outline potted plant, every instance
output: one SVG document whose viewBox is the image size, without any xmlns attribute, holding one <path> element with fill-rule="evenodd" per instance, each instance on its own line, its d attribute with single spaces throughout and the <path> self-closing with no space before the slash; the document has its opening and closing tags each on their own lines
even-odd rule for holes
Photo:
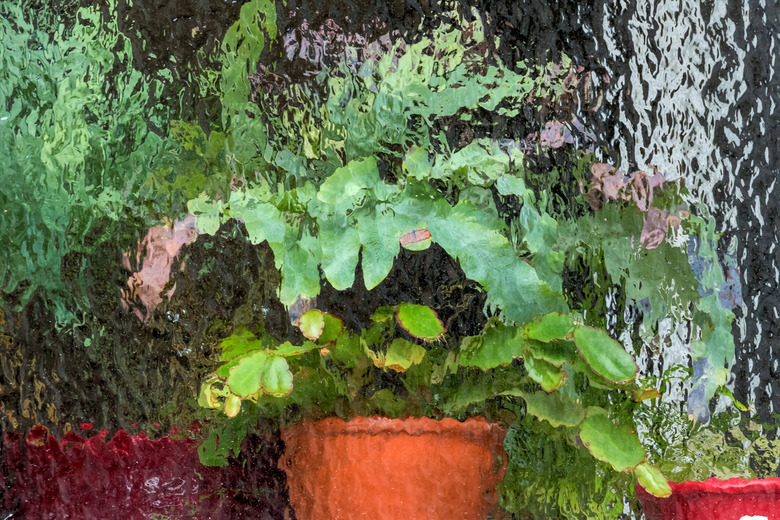
<svg viewBox="0 0 780 520">
<path fill-rule="evenodd" d="M 241 9 L 251 23 L 232 27 L 222 48 L 232 53 L 223 71 L 224 111 L 231 170 L 238 182 L 233 192 L 217 201 L 202 195 L 187 204 L 201 233 L 214 233 L 225 220 L 242 221 L 250 242 L 269 245 L 282 276 L 278 297 L 290 309 L 309 301 L 315 309 L 293 314 L 306 340 L 293 342 L 246 330 L 238 331 L 221 343 L 223 365 L 202 386 L 199 402 L 205 407 L 223 409 L 228 417 L 275 415 L 285 421 L 326 416 L 457 417 L 493 412 L 497 398 L 515 417 L 534 416 L 539 432 L 566 431 L 565 442 L 578 443 L 615 470 L 630 472 L 656 496 L 670 493 L 661 471 L 649 464 L 630 417 L 617 417 L 618 404 L 658 397 L 658 390 L 642 387 L 633 357 L 606 326 L 606 296 L 614 286 L 641 318 L 646 338 L 653 335 L 653 325 L 668 316 L 691 317 L 697 330 L 696 357 L 710 368 L 730 363 L 733 355 L 726 342 L 732 317 L 712 305 L 718 265 L 694 263 L 712 251 L 713 232 L 703 210 L 692 216 L 683 185 L 643 172 L 626 173 L 596 161 L 591 154 L 580 154 L 562 189 L 571 196 L 570 208 L 553 199 L 550 178 L 525 170 L 526 145 L 519 140 L 448 134 L 449 129 L 472 119 L 482 109 L 513 117 L 523 104 L 566 91 L 566 65 L 533 70 L 520 63 L 512 68 L 493 64 L 478 21 L 464 30 L 445 24 L 418 43 L 396 45 L 387 54 L 338 63 L 316 93 L 291 84 L 286 95 L 256 93 L 252 100 L 246 64 L 256 65 L 268 34 L 275 35 L 273 6 L 254 1 Z M 324 280 L 339 291 L 354 286 L 357 272 L 368 291 L 386 279 L 401 248 L 421 252 L 436 243 L 484 290 L 487 322 L 479 333 L 452 340 L 433 309 L 410 300 L 375 310 L 370 327 L 348 331 L 340 316 L 317 309 L 315 301 Z M 585 301 L 565 296 L 563 278 L 579 266 L 592 277 L 593 299 Z M 707 369 L 696 384 L 705 403 L 723 382 L 722 371 Z M 216 430 L 203 447 L 202 456 L 212 461 L 227 444 Z M 263 84 L 261 72 L 253 84 Z"/>
<path fill-rule="evenodd" d="M 198 402 L 207 409 L 224 410 L 227 421 L 212 431 L 200 450 L 203 462 L 219 463 L 260 414 L 281 419 L 291 452 L 314 441 L 306 421 L 337 417 L 416 417 L 405 428 L 423 436 L 448 437 L 449 433 L 426 434 L 430 420 L 447 427 L 478 415 L 494 422 L 470 421 L 469 448 L 480 438 L 487 443 L 476 455 L 481 479 L 468 500 L 483 508 L 495 500 L 491 484 L 503 473 L 493 462 L 502 429 L 521 423 L 530 433 L 567 447 L 580 446 L 615 471 L 632 475 L 657 496 L 670 492 L 663 474 L 647 461 L 632 415 L 620 413 L 659 393 L 643 385 L 632 356 L 635 341 L 656 335 L 653 327 L 667 316 L 689 317 L 695 323 L 698 412 L 725 379 L 723 367 L 733 358 L 728 342 L 731 316 L 717 305 L 720 279 L 713 252 L 714 232 L 703 211 L 689 212 L 683 187 L 654 174 L 619 172 L 587 153 L 577 153 L 569 171 L 540 171 L 528 167 L 528 157 L 542 149 L 573 145 L 575 121 L 540 121 L 538 132 L 506 133 L 479 119 L 484 112 L 509 120 L 534 103 L 553 102 L 575 89 L 581 75 L 568 60 L 542 67 L 501 64 L 477 22 L 444 23 L 417 43 L 398 42 L 379 53 L 372 41 L 360 50 L 350 47 L 342 60 L 307 84 L 290 83 L 258 63 L 276 33 L 275 3 L 255 0 L 243 5 L 240 19 L 226 34 L 219 57 L 224 66 L 218 78 L 206 74 L 196 79 L 202 91 L 222 99 L 222 119 L 206 132 L 195 123 L 170 123 L 161 112 L 149 120 L 142 118 L 147 97 L 130 92 L 141 79 L 133 68 L 117 100 L 133 107 L 136 143 L 131 146 L 116 126 L 93 124 L 124 105 L 99 104 L 100 113 L 87 112 L 81 83 L 64 81 L 61 95 L 20 84 L 20 94 L 44 93 L 54 109 L 42 112 L 52 136 L 79 135 L 73 143 L 10 130 L 41 115 L 28 106 L 3 128 L 15 148 L 7 153 L 25 175 L 14 178 L 40 226 L 30 226 L 22 248 L 9 248 L 4 293 L 22 288 L 21 306 L 37 287 L 49 290 L 61 322 L 84 316 L 68 307 L 70 287 L 58 277 L 65 249 L 57 250 L 58 241 L 91 254 L 110 236 L 132 194 L 142 220 L 186 200 L 186 243 L 197 234 L 215 234 L 226 221 L 240 222 L 249 242 L 269 247 L 281 276 L 277 298 L 289 309 L 302 335 L 287 339 L 269 334 L 261 322 L 232 330 L 220 345 L 220 367 L 203 382 Z M 418 253 L 435 248 L 444 252 L 482 292 L 480 329 L 459 336 L 446 329 L 433 306 L 401 299 L 373 309 L 366 327 L 349 328 L 343 315 L 318 309 L 315 300 L 325 283 L 340 291 L 362 283 L 368 291 L 384 282 L 401 250 Z M 632 308 L 643 328 L 638 339 L 610 322 L 622 304 Z M 82 61 L 75 61 L 94 98 L 102 90 L 102 77 Z M 56 196 L 30 189 L 38 168 L 49 172 Z M 24 230 L 28 212 L 23 204 L 9 207 L 10 221 Z M 155 289 L 141 318 L 147 319 L 165 287 L 154 269 Z M 97 226 L 73 200 L 87 200 L 100 216 Z M 78 25 L 80 38 L 99 47 L 100 34 Z M 114 63 L 105 50 L 88 55 L 106 68 Z M 41 57 L 36 63 L 51 63 L 62 76 L 68 62 Z M 105 170 L 101 157 L 127 158 Z M 24 162 L 30 145 L 43 160 Z M 437 451 L 431 448 L 408 458 L 420 461 Z M 62 173 L 58 161 L 80 165 Z M 385 419 L 358 419 L 385 428 Z M 170 128 L 164 139 L 149 129 Z M 127 231 L 121 238 L 127 245 L 137 238 Z M 576 294 L 581 284 L 589 285 L 589 295 Z M 163 261 L 168 270 L 179 248 Z M 98 28 L 98 12 L 86 13 Z M 110 46 L 122 43 L 114 30 Z M 279 79 L 283 88 L 264 88 Z M 506 449 L 511 473 L 514 454 Z"/>
</svg>

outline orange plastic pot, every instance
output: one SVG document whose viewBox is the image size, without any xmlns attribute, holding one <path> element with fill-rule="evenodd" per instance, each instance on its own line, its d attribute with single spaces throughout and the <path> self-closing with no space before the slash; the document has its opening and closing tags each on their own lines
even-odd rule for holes
<svg viewBox="0 0 780 520">
<path fill-rule="evenodd" d="M 504 429 L 481 418 L 473 418 L 461 423 L 450 418 L 439 421 L 426 418 L 392 419 L 377 417 L 360 417 L 347 422 L 336 417 L 316 422 L 304 421 L 282 431 L 286 452 L 279 463 L 287 473 L 291 503 L 299 520 L 345 520 L 369 518 L 377 520 L 419 520 L 485 519 L 489 512 L 501 517 L 497 504 L 496 484 L 503 478 L 506 457 L 502 445 L 506 433 Z"/>
</svg>

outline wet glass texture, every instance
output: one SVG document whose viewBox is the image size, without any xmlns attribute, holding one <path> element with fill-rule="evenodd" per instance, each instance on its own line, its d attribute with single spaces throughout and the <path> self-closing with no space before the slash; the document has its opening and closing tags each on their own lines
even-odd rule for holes
<svg viewBox="0 0 780 520">
<path fill-rule="evenodd" d="M 459 484 L 477 489 L 468 518 L 668 519 L 656 496 L 696 494 L 706 479 L 767 479 L 780 476 L 780 346 L 779 167 L 780 7 L 772 0 L 547 1 L 525 0 L 346 0 L 0 1 L 0 518 L 255 519 L 302 518 L 299 509 L 328 510 L 296 495 L 312 477 L 289 473 L 316 464 L 318 483 L 330 472 L 312 461 L 350 461 L 362 480 L 382 490 L 396 443 L 363 432 L 361 451 L 339 456 L 299 433 L 318 421 L 380 416 L 367 423 L 411 418 L 400 435 L 416 436 L 412 421 L 470 422 L 489 431 L 489 445 L 476 448 L 475 434 L 453 443 L 479 453 L 480 481 Z M 447 451 L 416 443 L 413 457 L 430 466 Z M 292 461 L 284 439 L 299 424 L 296 443 L 308 462 Z M 428 470 L 420 486 L 450 491 L 450 485 Z M 769 516 L 723 505 L 735 519 Z M 760 485 L 773 498 L 772 480 Z"/>
</svg>

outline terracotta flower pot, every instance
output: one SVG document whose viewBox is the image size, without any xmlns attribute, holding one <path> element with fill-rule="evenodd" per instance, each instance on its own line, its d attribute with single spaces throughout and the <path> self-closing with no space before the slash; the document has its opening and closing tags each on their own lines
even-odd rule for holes
<svg viewBox="0 0 780 520">
<path fill-rule="evenodd" d="M 729 520 L 780 520 L 780 478 L 744 480 L 740 479 L 731 479 L 722 481 L 713 478 L 702 482 L 688 481 L 677 484 L 671 482 L 672 494 L 669 498 L 657 498 L 650 494 L 640 486 L 636 487 L 637 494 L 643 506 L 646 516 L 651 520 L 699 520 L 706 519 Z"/>
<path fill-rule="evenodd" d="M 390 419 L 379 417 L 362 417 L 348 422 L 335 418 L 314 422 L 304 421 L 282 431 L 282 439 L 287 447 L 280 463 L 287 473 L 291 503 L 299 520 L 347 520 L 361 518 L 396 520 L 420 520 L 485 519 L 490 511 L 500 516 L 495 486 L 503 477 L 506 458 L 502 445 L 506 431 L 482 418 L 473 418 L 462 423 L 451 419 L 439 421 L 426 418 Z"/>
</svg>

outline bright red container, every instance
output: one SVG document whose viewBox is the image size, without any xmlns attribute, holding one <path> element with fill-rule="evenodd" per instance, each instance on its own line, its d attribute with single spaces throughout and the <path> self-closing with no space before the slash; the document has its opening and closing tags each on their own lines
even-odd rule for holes
<svg viewBox="0 0 780 520">
<path fill-rule="evenodd" d="M 279 464 L 287 473 L 291 503 L 299 520 L 347 520 L 360 519 L 383 520 L 468 520 L 484 520 L 492 510 L 495 518 L 502 517 L 497 505 L 496 485 L 503 477 L 504 465 L 497 462 L 500 454 L 502 463 L 507 460 L 502 446 L 506 430 L 481 418 L 473 418 L 462 423 L 451 419 L 438 421 L 426 418 L 392 419 L 377 417 L 359 417 L 347 422 L 335 417 L 316 422 L 304 421 L 281 431 L 286 453 Z"/>
<path fill-rule="evenodd" d="M 648 520 L 780 520 L 780 478 L 758 479 L 749 480 L 739 479 L 720 480 L 712 478 L 703 482 L 689 481 L 678 483 L 670 483 L 673 492 L 669 498 L 659 498 L 652 495 L 637 484 L 636 491 Z"/>
</svg>

